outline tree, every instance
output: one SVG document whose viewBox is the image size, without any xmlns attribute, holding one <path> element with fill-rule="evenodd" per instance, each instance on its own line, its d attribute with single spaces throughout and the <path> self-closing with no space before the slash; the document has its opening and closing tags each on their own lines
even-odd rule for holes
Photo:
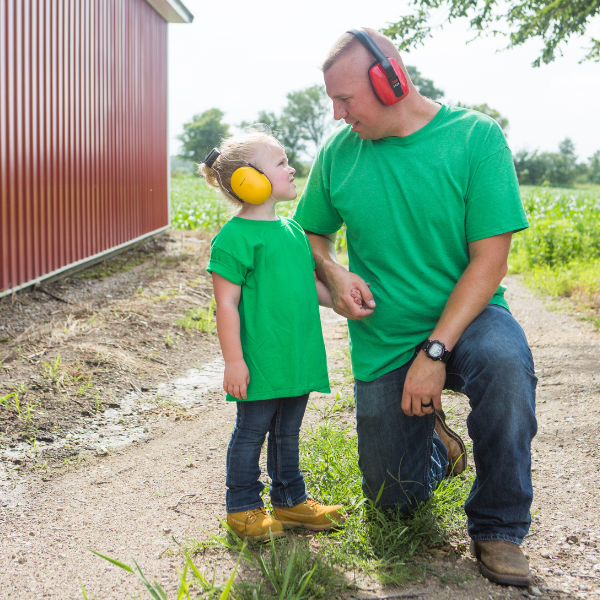
<svg viewBox="0 0 600 600">
<path fill-rule="evenodd" d="M 487 103 L 478 105 L 471 105 L 463 104 L 459 102 L 457 106 L 471 109 L 477 111 L 493 118 L 499 125 L 503 131 L 506 136 L 509 125 L 508 119 L 500 114 L 499 111 L 488 106 Z"/>
<path fill-rule="evenodd" d="M 258 114 L 257 122 L 264 123 L 270 127 L 273 133 L 281 142 L 285 148 L 289 163 L 296 169 L 299 176 L 305 175 L 307 166 L 300 161 L 301 155 L 307 151 L 306 142 L 310 142 L 314 147 L 315 152 L 333 124 L 331 105 L 323 85 L 316 85 L 305 89 L 293 92 L 287 94 L 287 104 L 279 116 L 272 112 L 262 111 Z M 251 124 L 243 121 L 240 126 L 245 127 Z"/>
<path fill-rule="evenodd" d="M 594 153 L 588 160 L 588 166 L 587 170 L 588 178 L 589 182 L 595 184 L 600 184 L 600 150 Z"/>
<path fill-rule="evenodd" d="M 193 160 L 195 162 L 201 162 L 212 148 L 218 146 L 222 138 L 228 135 L 229 129 L 229 125 L 221 123 L 224 114 L 220 109 L 212 108 L 200 114 L 194 115 L 191 121 L 183 125 L 183 133 L 177 136 L 182 143 L 181 157 Z"/>
<path fill-rule="evenodd" d="M 408 49 L 424 43 L 425 38 L 431 37 L 433 30 L 444 25 L 432 25 L 433 17 L 431 13 L 444 8 L 448 10 L 448 14 L 441 19 L 435 14 L 435 22 L 451 22 L 457 18 L 466 17 L 470 19 L 470 27 L 475 33 L 475 38 L 485 34 L 499 35 L 508 38 L 509 42 L 506 48 L 516 47 L 531 39 L 538 39 L 544 44 L 539 57 L 533 62 L 533 66 L 539 67 L 542 62 L 547 64 L 553 61 L 557 53 L 562 54 L 560 46 L 572 37 L 585 35 L 590 20 L 600 13 L 600 2 L 594 0 L 411 0 L 416 7 L 416 13 L 401 17 L 398 22 L 389 24 L 382 32 L 397 41 L 399 49 Z M 589 35 L 588 53 L 582 58 L 582 62 L 587 60 L 600 61 L 600 40 Z M 504 30 L 499 28 L 505 23 Z"/>
<path fill-rule="evenodd" d="M 514 158 L 516 172 L 520 183 L 534 185 L 549 185 L 565 187 L 572 186 L 577 177 L 586 173 L 582 173 L 581 165 L 577 165 L 577 158 L 574 143 L 567 137 L 559 145 L 559 153 L 544 152 L 539 154 L 537 150 L 531 153 L 524 150 L 517 153 Z M 589 179 L 589 168 L 587 175 Z"/>
<path fill-rule="evenodd" d="M 288 93 L 287 98 L 288 102 L 282 113 L 282 119 L 287 123 L 289 128 L 297 128 L 302 138 L 313 143 L 316 150 L 320 145 L 322 140 L 332 125 L 332 113 L 331 104 L 323 85 L 316 85 L 305 89 Z"/>
<path fill-rule="evenodd" d="M 257 115 L 257 120 L 253 123 L 243 121 L 240 125 L 242 128 L 258 124 L 265 124 L 278 139 L 285 148 L 289 163 L 298 171 L 300 177 L 303 173 L 303 166 L 300 162 L 300 155 L 305 149 L 303 134 L 297 123 L 291 121 L 284 116 L 280 117 L 272 112 L 262 111 Z"/>
<path fill-rule="evenodd" d="M 407 71 L 412 82 L 417 90 L 420 94 L 429 98 L 432 100 L 436 101 L 444 97 L 444 92 L 436 88 L 432 80 L 422 77 L 418 69 L 413 66 L 406 66 Z"/>
</svg>

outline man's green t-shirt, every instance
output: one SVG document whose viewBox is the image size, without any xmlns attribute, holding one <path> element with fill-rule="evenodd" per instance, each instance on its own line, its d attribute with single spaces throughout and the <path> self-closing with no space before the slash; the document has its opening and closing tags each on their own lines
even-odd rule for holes
<svg viewBox="0 0 600 600">
<path fill-rule="evenodd" d="M 233 217 L 212 241 L 210 262 L 207 269 L 242 287 L 239 305 L 240 323 L 240 335 L 244 358 L 250 373 L 247 400 L 259 400 L 299 396 L 312 391 L 330 392 L 325 350 L 320 321 L 319 305 L 314 277 L 314 261 L 307 238 L 301 227 L 291 219 L 281 218 L 274 221 L 259 221 Z M 238 401 L 235 397 L 227 394 L 227 401 Z"/>
<path fill-rule="evenodd" d="M 363 140 L 348 127 L 340 127 L 324 143 L 319 151 L 294 218 L 305 230 L 321 234 L 332 234 L 346 224 L 349 268 L 370 284 L 377 306 L 371 315 L 359 321 L 348 321 L 354 377 L 369 382 L 409 361 L 417 345 L 429 337 L 439 319 L 450 294 L 469 262 L 468 243 L 507 232 L 523 230 L 528 224 L 522 205 L 512 156 L 501 130 L 494 120 L 476 111 L 442 105 L 432 121 L 410 136 Z M 505 288 L 500 286 L 490 302 L 508 308 L 503 296 Z"/>
</svg>

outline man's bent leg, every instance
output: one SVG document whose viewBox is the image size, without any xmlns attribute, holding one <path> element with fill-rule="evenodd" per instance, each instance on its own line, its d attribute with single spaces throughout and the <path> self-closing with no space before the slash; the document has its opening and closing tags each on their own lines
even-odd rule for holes
<svg viewBox="0 0 600 600">
<path fill-rule="evenodd" d="M 401 409 L 401 400 L 405 378 L 411 362 L 370 382 L 356 381 L 355 392 L 359 458 L 359 464 L 363 477 L 362 485 L 365 496 L 375 501 L 384 487 L 376 506 L 387 509 L 400 508 L 406 513 L 429 496 L 430 491 L 436 487 L 446 473 L 448 465 L 446 449 L 434 432 L 435 413 L 424 417 L 406 416 Z"/>
<path fill-rule="evenodd" d="M 468 431 L 473 443 L 474 458 L 477 475 L 465 507 L 468 519 L 468 532 L 474 541 L 501 540 L 520 544 L 530 527 L 530 510 L 533 494 L 531 476 L 531 442 L 537 430 L 535 414 L 535 390 L 537 379 L 535 375 L 533 361 L 524 332 L 508 310 L 491 304 L 474 321 L 459 340 L 447 365 L 448 381 L 463 379 L 464 387 L 455 388 L 468 396 L 472 410 L 467 420 Z"/>
</svg>

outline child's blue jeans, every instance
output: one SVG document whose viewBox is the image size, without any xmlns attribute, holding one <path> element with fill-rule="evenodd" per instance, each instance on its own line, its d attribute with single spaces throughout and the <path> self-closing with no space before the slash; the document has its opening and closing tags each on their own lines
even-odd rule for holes
<svg viewBox="0 0 600 600">
<path fill-rule="evenodd" d="M 261 470 L 259 464 L 262 445 L 268 432 L 267 457 L 267 471 L 271 480 L 270 493 L 272 505 L 281 508 L 294 506 L 303 502 L 308 498 L 303 477 L 299 468 L 299 433 L 309 394 L 300 396 L 265 400 L 237 402 L 237 413 L 236 422 L 227 451 L 226 504 L 228 513 L 240 512 L 264 506 L 261 495 L 265 485 L 260 481 Z"/>
</svg>

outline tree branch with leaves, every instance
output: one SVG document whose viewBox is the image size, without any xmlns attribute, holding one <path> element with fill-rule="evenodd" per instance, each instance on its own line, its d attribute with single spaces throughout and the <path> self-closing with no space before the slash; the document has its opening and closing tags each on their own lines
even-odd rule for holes
<svg viewBox="0 0 600 600">
<path fill-rule="evenodd" d="M 434 29 L 442 28 L 444 22 L 449 23 L 459 18 L 468 18 L 471 30 L 475 32 L 475 37 L 489 34 L 507 38 L 509 42 L 505 49 L 519 46 L 532 39 L 540 40 L 543 46 L 540 54 L 533 63 L 535 67 L 552 62 L 557 54 L 562 55 L 561 47 L 573 37 L 582 37 L 587 34 L 591 19 L 600 13 L 600 0 L 412 0 L 417 10 L 411 15 L 402 16 L 396 23 L 392 23 L 381 31 L 397 42 L 399 49 L 409 49 L 423 44 L 427 38 L 431 37 Z M 600 61 L 600 40 L 588 35 L 587 53 L 580 62 L 589 60 Z M 442 21 L 437 13 L 447 11 Z M 431 24 L 436 18 L 441 21 L 440 25 Z"/>
</svg>

